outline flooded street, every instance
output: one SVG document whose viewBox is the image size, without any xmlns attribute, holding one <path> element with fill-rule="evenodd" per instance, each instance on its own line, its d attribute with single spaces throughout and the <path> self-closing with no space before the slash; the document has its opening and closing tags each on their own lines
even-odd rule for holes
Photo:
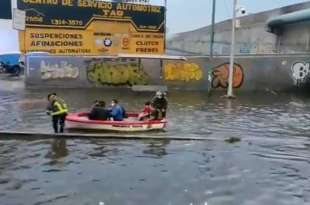
<svg viewBox="0 0 310 205">
<path fill-rule="evenodd" d="M 138 133 L 147 136 L 165 136 L 168 140 L 138 140 L 72 139 L 33 139 L 17 138 L 0 140 L 0 200 L 2 205 L 41 205 L 45 204 L 70 205 L 100 205 L 121 204 L 132 205 L 136 204 L 159 205 L 259 205 L 263 204 L 282 205 L 305 205 L 310 203 L 310 96 L 282 94 L 255 93 L 244 95 L 239 94 L 237 100 L 229 101 L 216 94 L 209 96 L 205 93 L 180 91 L 168 93 L 169 106 L 168 117 L 169 122 L 166 132 L 150 133 Z M 1 130 L 44 132 L 52 132 L 50 119 L 45 113 L 46 95 L 50 90 L 29 90 L 18 89 L 1 91 L 0 102 Z M 116 97 L 127 110 L 141 110 L 144 102 L 152 97 L 152 93 L 138 93 L 110 90 L 69 89 L 65 90 L 54 90 L 68 102 L 71 111 L 87 111 L 94 99 L 102 99 L 108 101 Z M 204 137 L 207 141 L 175 141 L 168 138 L 177 137 Z M 241 138 L 241 142 L 231 144 L 224 140 L 231 137 Z"/>
</svg>

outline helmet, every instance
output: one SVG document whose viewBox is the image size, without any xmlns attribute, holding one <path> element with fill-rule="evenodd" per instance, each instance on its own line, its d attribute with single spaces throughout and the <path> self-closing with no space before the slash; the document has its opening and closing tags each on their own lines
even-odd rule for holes
<svg viewBox="0 0 310 205">
<path fill-rule="evenodd" d="M 157 91 L 155 96 L 159 98 L 162 98 L 163 96 L 163 92 L 159 91 Z"/>
<path fill-rule="evenodd" d="M 161 96 L 163 93 L 161 91 L 157 91 L 156 94 L 156 96 Z"/>
<path fill-rule="evenodd" d="M 55 94 L 57 93 L 49 93 L 47 97 L 48 100 L 51 98 L 58 96 Z"/>
</svg>

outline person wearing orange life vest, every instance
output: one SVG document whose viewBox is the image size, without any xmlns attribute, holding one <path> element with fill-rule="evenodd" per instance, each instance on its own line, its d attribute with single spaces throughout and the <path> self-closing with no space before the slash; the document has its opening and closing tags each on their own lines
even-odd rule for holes
<svg viewBox="0 0 310 205">
<path fill-rule="evenodd" d="M 52 121 L 53 127 L 55 133 L 63 133 L 64 131 L 65 123 L 65 119 L 68 112 L 68 108 L 64 100 L 56 96 L 56 93 L 49 93 L 47 99 L 48 97 L 49 104 L 47 108 L 47 114 L 51 116 L 52 117 Z"/>
</svg>

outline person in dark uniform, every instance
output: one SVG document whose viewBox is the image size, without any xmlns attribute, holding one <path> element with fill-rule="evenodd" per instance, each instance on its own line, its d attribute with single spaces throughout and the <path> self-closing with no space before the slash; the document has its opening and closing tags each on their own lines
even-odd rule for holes
<svg viewBox="0 0 310 205">
<path fill-rule="evenodd" d="M 106 105 L 104 101 L 95 101 L 95 103 L 92 108 L 89 114 L 89 119 L 94 120 L 108 120 L 109 115 L 109 111 L 105 108 L 105 104 Z"/>
<path fill-rule="evenodd" d="M 157 91 L 154 97 L 153 97 L 151 105 L 152 105 L 153 109 L 152 115 L 153 119 L 158 120 L 156 119 L 161 119 L 166 117 L 166 113 L 168 105 L 168 102 L 166 98 L 164 93 L 160 91 Z"/>
<path fill-rule="evenodd" d="M 65 119 L 68 112 L 68 108 L 64 100 L 55 95 L 57 94 L 55 93 L 49 93 L 47 99 L 48 97 L 49 104 L 47 108 L 47 114 L 51 116 L 52 117 L 52 121 L 53 127 L 55 133 L 63 133 L 64 131 L 65 123 Z"/>
</svg>

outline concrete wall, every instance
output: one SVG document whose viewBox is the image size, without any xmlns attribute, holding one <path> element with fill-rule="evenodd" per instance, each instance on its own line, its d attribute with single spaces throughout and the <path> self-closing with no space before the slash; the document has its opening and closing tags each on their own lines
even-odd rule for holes
<svg viewBox="0 0 310 205">
<path fill-rule="evenodd" d="M 186 61 L 176 61 L 170 60 L 162 62 L 159 60 L 142 60 L 140 65 L 138 60 L 134 59 L 115 59 L 101 58 L 79 57 L 43 56 L 31 56 L 27 57 L 26 86 L 42 87 L 72 87 L 76 88 L 81 87 L 118 88 L 131 88 L 135 86 L 166 86 L 171 90 L 175 89 L 182 90 L 203 90 L 226 91 L 228 84 L 228 79 L 229 57 L 218 57 L 210 59 L 206 57 L 190 58 Z M 249 56 L 237 57 L 235 61 L 234 72 L 234 91 L 286 91 L 294 89 L 301 89 L 310 84 L 310 57 L 306 55 L 275 55 L 273 56 Z"/>
<path fill-rule="evenodd" d="M 141 60 L 141 64 L 138 59 L 132 59 L 118 58 L 118 59 L 75 56 L 70 57 L 56 56 L 27 56 L 26 63 L 26 85 L 33 87 L 92 87 L 115 88 L 131 88 L 134 86 L 166 86 L 171 89 L 198 90 L 196 89 L 207 90 L 209 86 L 206 64 L 207 59 L 203 58 L 190 59 L 187 61 L 172 61 L 170 60 L 163 62 L 159 60 Z"/>
<path fill-rule="evenodd" d="M 278 35 L 278 48 L 279 52 L 284 53 L 292 53 L 309 52 L 310 50 L 310 22 L 302 22 L 294 24 L 288 25 L 287 25 L 281 28 L 281 32 Z"/>
<path fill-rule="evenodd" d="M 237 57 L 235 61 L 234 72 L 234 89 L 236 92 L 249 91 L 295 91 L 300 90 L 307 91 L 310 84 L 310 55 L 275 55 L 273 56 L 257 56 L 251 57 L 247 56 L 241 57 Z M 210 90 L 222 91 L 226 91 L 227 87 L 228 77 L 229 58 L 221 57 L 209 59 L 206 66 L 209 70 Z"/>
<path fill-rule="evenodd" d="M 307 28 L 309 24 L 304 24 L 296 25 L 293 30 L 289 28 L 283 31 L 290 33 L 282 35 L 282 43 L 279 43 L 277 35 L 270 33 L 266 31 L 266 22 L 269 18 L 307 8 L 310 8 L 310 2 L 306 2 L 273 10 L 250 15 L 239 18 L 240 26 L 236 32 L 236 45 L 235 54 L 263 54 L 286 53 L 296 53 L 297 51 L 304 50 L 300 48 L 295 49 L 296 46 L 291 47 L 290 43 L 295 43 L 288 39 L 299 38 L 300 34 L 305 35 L 310 35 L 310 31 Z M 172 38 L 168 39 L 168 43 L 167 45 L 168 49 L 194 53 L 200 55 L 209 55 L 210 39 L 210 34 L 211 30 L 209 26 L 195 30 L 178 34 Z M 226 55 L 230 52 L 231 32 L 231 20 L 226 20 L 215 25 L 215 35 L 214 54 L 219 55 Z"/>
<path fill-rule="evenodd" d="M 276 36 L 272 34 L 265 31 L 264 23 L 263 22 L 251 24 L 251 22 L 247 22 L 245 18 L 241 18 L 240 21 L 241 27 L 236 30 L 236 45 L 235 54 L 253 54 L 272 53 L 276 53 Z M 210 52 L 210 28 L 208 28 L 186 33 L 178 35 L 173 38 L 168 40 L 168 48 L 181 51 L 195 53 L 199 55 L 208 55 Z M 213 51 L 215 55 L 228 55 L 230 51 L 231 33 L 231 21 L 226 21 L 216 26 L 215 31 L 216 32 L 214 45 L 213 47 Z"/>
<path fill-rule="evenodd" d="M 295 64 L 302 61 L 302 65 L 310 59 L 307 57 L 299 56 L 301 57 L 275 56 L 271 57 L 265 56 L 261 57 L 239 57 L 235 59 L 234 74 L 234 81 L 233 86 L 235 91 L 285 91 L 297 88 L 307 82 L 307 77 L 303 78 L 294 79 L 292 68 Z M 220 91 L 226 90 L 228 85 L 228 80 L 229 58 L 222 57 L 224 58 L 214 58 L 209 60 L 207 64 L 209 71 L 210 89 Z M 300 72 L 297 68 L 296 73 Z"/>
</svg>

